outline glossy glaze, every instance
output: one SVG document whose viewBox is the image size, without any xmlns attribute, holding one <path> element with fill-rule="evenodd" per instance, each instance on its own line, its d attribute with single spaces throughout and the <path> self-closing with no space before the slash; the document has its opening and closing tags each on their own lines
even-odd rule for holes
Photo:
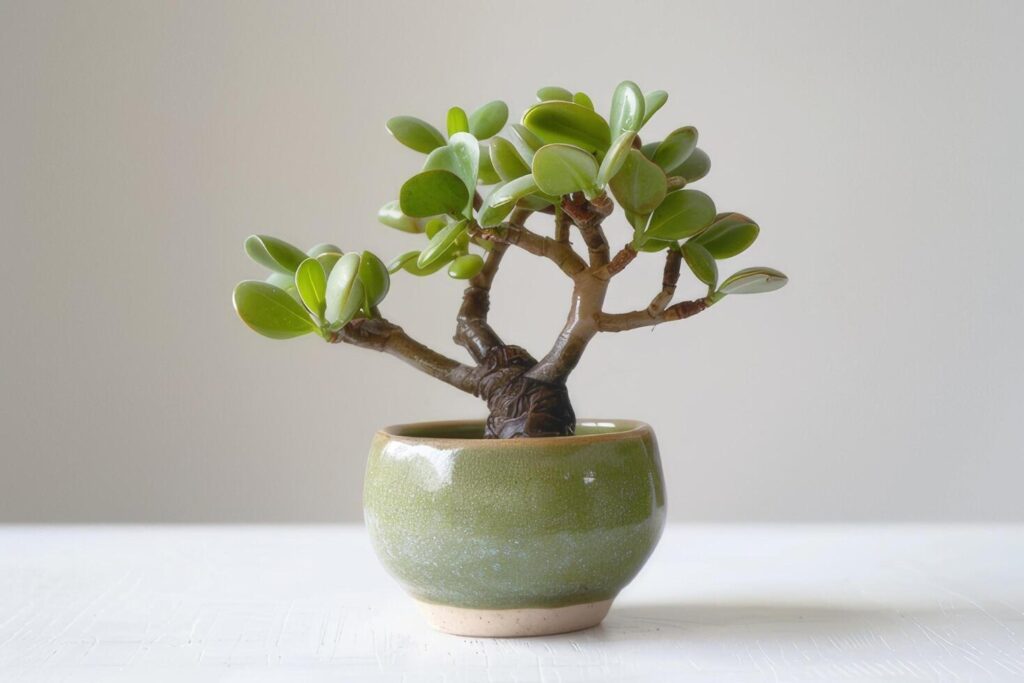
<svg viewBox="0 0 1024 683">
<path fill-rule="evenodd" d="M 416 599 L 426 602 L 473 609 L 513 609 L 559 607 L 612 599 L 636 575 L 655 547 L 665 523 L 665 496 L 658 450 L 652 429 L 643 423 L 620 420 L 580 421 L 577 436 L 511 440 L 473 438 L 484 430 L 481 422 L 426 423 L 388 428 L 377 433 L 371 447 L 364 494 L 365 517 L 372 542 L 383 564 Z"/>
</svg>

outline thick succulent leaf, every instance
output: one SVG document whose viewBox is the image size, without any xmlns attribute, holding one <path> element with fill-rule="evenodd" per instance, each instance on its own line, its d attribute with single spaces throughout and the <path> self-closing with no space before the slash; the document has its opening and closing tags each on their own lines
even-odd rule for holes
<svg viewBox="0 0 1024 683">
<path fill-rule="evenodd" d="M 697 129 L 692 126 L 687 126 L 675 130 L 671 133 L 658 145 L 652 160 L 667 172 L 681 166 L 693 152 L 696 148 L 698 133 Z M 668 175 L 678 175 L 673 173 Z"/>
<path fill-rule="evenodd" d="M 644 143 L 641 148 L 641 152 L 645 158 L 653 161 L 653 159 L 658 147 L 661 145 L 660 141 Z"/>
<path fill-rule="evenodd" d="M 600 187 L 605 185 L 620 171 L 628 156 L 636 136 L 636 132 L 626 131 L 621 134 L 612 144 L 601 163 L 597 178 L 597 183 Z"/>
<path fill-rule="evenodd" d="M 331 252 L 320 254 L 316 257 L 317 260 L 321 265 L 326 276 L 329 276 L 334 266 L 343 254 L 340 252 Z"/>
<path fill-rule="evenodd" d="M 667 240 L 676 240 L 691 236 L 696 234 L 714 222 L 716 215 L 716 209 L 713 201 L 709 196 L 700 191 L 684 189 L 667 194 L 661 204 L 655 209 L 643 237 Z"/>
<path fill-rule="evenodd" d="M 367 307 L 377 306 L 387 295 L 390 285 L 390 279 L 387 266 L 374 254 L 368 251 L 363 251 L 360 258 L 358 277 L 363 286 L 363 295 Z"/>
<path fill-rule="evenodd" d="M 585 92 L 577 92 L 572 96 L 572 101 L 577 104 L 593 111 L 595 108 L 592 100 Z"/>
<path fill-rule="evenodd" d="M 283 274 L 292 275 L 298 267 L 307 257 L 306 253 L 293 245 L 282 240 L 265 235 L 253 235 L 246 239 L 244 246 L 247 255 L 255 262 L 269 269 Z"/>
<path fill-rule="evenodd" d="M 636 84 L 630 81 L 624 81 L 617 86 L 613 94 L 609 122 L 611 135 L 616 137 L 626 131 L 638 131 L 642 126 L 644 119 L 645 100 L 641 90 Z"/>
<path fill-rule="evenodd" d="M 660 205 L 667 192 L 667 182 L 665 174 L 657 165 L 645 158 L 639 150 L 631 149 L 618 174 L 613 177 L 609 185 L 618 203 L 626 210 L 638 214 L 648 214 Z"/>
<path fill-rule="evenodd" d="M 489 147 L 485 145 L 480 145 L 479 165 L 478 180 L 481 185 L 492 185 L 501 182 L 502 178 L 494 167 L 491 159 Z"/>
<path fill-rule="evenodd" d="M 397 116 L 388 120 L 386 126 L 389 132 L 400 142 L 411 149 L 424 153 L 428 153 L 437 148 L 445 145 L 445 140 L 442 134 L 430 124 L 418 118 L 410 116 Z"/>
<path fill-rule="evenodd" d="M 536 151 L 545 144 L 540 138 L 523 125 L 519 124 L 511 124 L 513 131 L 523 144 L 531 153 Z"/>
<path fill-rule="evenodd" d="M 788 282 L 787 276 L 777 270 L 766 267 L 753 267 L 739 271 L 725 280 L 718 289 L 718 295 L 737 294 L 748 294 L 768 292 L 781 288 Z"/>
<path fill-rule="evenodd" d="M 449 250 L 461 236 L 466 234 L 467 220 L 462 220 L 449 224 L 432 237 L 417 259 L 417 266 L 422 269 L 431 265 L 438 259 L 447 254 Z"/>
<path fill-rule="evenodd" d="M 379 221 L 386 226 L 408 233 L 419 233 L 423 231 L 422 222 L 403 213 L 400 204 L 399 200 L 392 200 L 381 207 L 378 211 L 377 216 Z"/>
<path fill-rule="evenodd" d="M 425 233 L 428 240 L 433 238 L 439 231 L 448 225 L 448 220 L 441 218 L 433 218 L 435 219 L 428 220 L 425 225 Z"/>
<path fill-rule="evenodd" d="M 683 177 L 687 183 L 692 183 L 706 176 L 710 170 L 711 164 L 710 159 L 706 153 L 699 148 L 695 148 L 685 161 L 680 165 L 670 171 L 667 175 Z"/>
<path fill-rule="evenodd" d="M 307 258 L 297 269 L 294 278 L 295 285 L 301 299 L 307 310 L 319 319 L 323 319 L 326 302 L 325 298 L 327 277 L 321 262 L 316 258 Z"/>
<path fill-rule="evenodd" d="M 475 191 L 479 166 L 480 146 L 478 141 L 469 133 L 457 133 L 451 137 L 449 143 L 445 147 L 439 148 L 430 153 L 424 165 L 423 170 L 445 170 L 455 174 L 462 179 L 471 197 Z"/>
<path fill-rule="evenodd" d="M 276 339 L 285 339 L 303 335 L 320 330 L 305 309 L 291 296 L 283 290 L 268 283 L 259 281 L 246 281 L 237 285 L 233 294 L 233 301 L 235 309 L 240 318 L 251 328 L 262 335 Z"/>
<path fill-rule="evenodd" d="M 548 101 L 535 105 L 526 111 L 522 122 L 524 126 L 546 144 L 563 143 L 574 145 L 598 156 L 603 155 L 609 146 L 611 141 L 609 126 L 605 120 L 595 112 L 572 102 Z"/>
<path fill-rule="evenodd" d="M 695 237 L 691 241 L 699 244 L 709 251 L 715 259 L 725 259 L 738 255 L 751 246 L 758 236 L 759 232 L 759 226 L 746 216 L 738 213 L 730 213 L 718 216 L 709 228 Z"/>
<path fill-rule="evenodd" d="M 539 101 L 573 101 L 573 93 L 567 89 L 556 86 L 547 86 L 539 89 L 536 94 Z"/>
<path fill-rule="evenodd" d="M 682 247 L 682 253 L 685 261 L 692 272 L 699 280 L 710 287 L 714 287 L 718 277 L 718 271 L 715 259 L 705 248 L 693 242 L 686 242 Z"/>
<path fill-rule="evenodd" d="M 539 188 L 532 173 L 515 179 L 495 189 L 487 198 L 486 203 L 494 207 L 499 207 L 514 202 L 527 195 L 537 192 Z"/>
<path fill-rule="evenodd" d="M 479 140 L 487 139 L 499 133 L 508 120 L 508 108 L 505 102 L 496 99 L 480 107 L 471 113 L 468 120 L 469 132 Z"/>
<path fill-rule="evenodd" d="M 307 256 L 314 258 L 327 253 L 336 253 L 340 254 L 343 253 L 342 248 L 330 243 L 320 243 L 315 245 L 306 251 Z"/>
<path fill-rule="evenodd" d="M 449 109 L 446 120 L 447 130 L 449 137 L 457 133 L 470 131 L 469 120 L 465 111 L 461 108 L 456 106 Z"/>
<path fill-rule="evenodd" d="M 654 253 L 661 252 L 669 248 L 678 246 L 677 241 L 669 241 L 653 239 L 647 239 L 638 245 L 634 243 L 634 248 L 641 252 L 648 253 Z"/>
<path fill-rule="evenodd" d="M 420 250 L 412 250 L 399 255 L 394 258 L 388 263 L 387 267 L 389 274 L 393 274 L 402 269 L 409 262 L 415 263 L 420 253 Z"/>
<path fill-rule="evenodd" d="M 476 254 L 465 254 L 453 260 L 449 266 L 448 272 L 449 276 L 455 279 L 468 279 L 473 277 L 480 272 L 484 265 L 484 259 L 480 256 Z"/>
<path fill-rule="evenodd" d="M 341 257 L 332 270 L 327 280 L 325 299 L 326 301 L 324 318 L 333 327 L 338 328 L 348 323 L 363 304 L 363 288 L 358 276 L 361 257 L 358 253 L 350 252 Z"/>
<path fill-rule="evenodd" d="M 460 214 L 467 205 L 470 195 L 466 185 L 460 177 L 449 171 L 441 169 L 423 171 L 407 180 L 400 190 L 400 205 L 402 212 L 409 216 L 418 217 L 426 217 L 445 214 Z"/>
<path fill-rule="evenodd" d="M 489 150 L 491 163 L 498 174 L 506 182 L 530 173 L 530 166 L 522 157 L 511 142 L 497 135 L 491 141 Z"/>
<path fill-rule="evenodd" d="M 648 93 L 644 96 L 645 106 L 644 116 L 642 125 L 646 124 L 650 119 L 667 101 L 668 97 L 668 93 L 662 90 L 656 90 Z"/>
<path fill-rule="evenodd" d="M 555 196 L 570 194 L 581 190 L 591 194 L 597 183 L 598 164 L 592 155 L 580 148 L 566 144 L 551 144 L 543 147 L 535 154 L 532 165 L 533 176 L 538 187 L 547 194 Z"/>
</svg>

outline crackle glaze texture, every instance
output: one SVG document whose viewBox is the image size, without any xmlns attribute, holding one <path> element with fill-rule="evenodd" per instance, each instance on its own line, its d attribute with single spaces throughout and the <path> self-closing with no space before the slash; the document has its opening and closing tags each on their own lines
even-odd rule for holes
<svg viewBox="0 0 1024 683">
<path fill-rule="evenodd" d="M 611 599 L 639 572 L 661 536 L 665 518 L 665 494 L 657 445 L 652 429 L 643 423 L 621 420 L 579 421 L 576 436 L 509 440 L 482 439 L 483 422 L 428 423 L 387 428 L 376 433 L 370 450 L 364 494 L 364 513 L 370 537 L 381 561 L 414 597 L 425 602 L 475 609 L 505 609 L 565 606 Z"/>
</svg>

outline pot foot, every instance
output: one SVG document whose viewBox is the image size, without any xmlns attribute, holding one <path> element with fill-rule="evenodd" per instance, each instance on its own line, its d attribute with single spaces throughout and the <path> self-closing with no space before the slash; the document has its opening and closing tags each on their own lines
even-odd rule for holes
<svg viewBox="0 0 1024 683">
<path fill-rule="evenodd" d="M 525 637 L 557 634 L 577 631 L 598 625 L 607 615 L 613 600 L 607 600 L 553 608 L 495 609 L 476 609 L 455 607 L 416 601 L 430 626 L 445 633 L 470 637 Z"/>
</svg>

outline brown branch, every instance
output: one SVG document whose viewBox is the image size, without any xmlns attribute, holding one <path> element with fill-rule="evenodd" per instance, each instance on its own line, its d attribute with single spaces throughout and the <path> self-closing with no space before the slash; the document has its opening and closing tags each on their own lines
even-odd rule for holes
<svg viewBox="0 0 1024 683">
<path fill-rule="evenodd" d="M 631 244 L 627 244 L 611 259 L 609 263 L 599 268 L 594 272 L 595 276 L 601 279 L 609 279 L 623 270 L 637 257 L 638 253 Z"/>
<path fill-rule="evenodd" d="M 436 352 L 408 336 L 400 327 L 382 318 L 371 319 L 359 318 L 350 322 L 338 331 L 332 333 L 328 340 L 334 343 L 343 342 L 359 347 L 383 352 L 398 358 L 424 373 L 468 393 L 477 394 L 477 378 L 474 368 L 467 366 Z"/>
<path fill-rule="evenodd" d="M 555 263 L 565 274 L 574 279 L 587 268 L 586 264 L 578 254 L 567 244 L 561 243 L 533 232 L 523 226 L 509 222 L 495 228 L 484 229 L 475 225 L 470 228 L 470 236 L 500 244 L 512 245 L 538 256 L 544 257 Z"/>
<path fill-rule="evenodd" d="M 614 203 L 605 194 L 588 201 L 581 191 L 563 198 L 562 208 L 579 230 L 589 252 L 590 267 L 595 270 L 606 266 L 610 259 L 610 249 L 600 223 L 614 210 Z"/>
<path fill-rule="evenodd" d="M 706 297 L 697 300 L 680 302 L 669 307 L 658 313 L 653 314 L 649 308 L 626 313 L 612 314 L 602 313 L 598 315 L 597 320 L 598 330 L 604 332 L 618 332 L 656 325 L 661 323 L 688 318 L 708 308 L 710 304 Z"/>
<path fill-rule="evenodd" d="M 569 244 L 569 231 L 571 220 L 561 207 L 556 207 L 555 218 L 555 240 L 560 243 Z"/>
<path fill-rule="evenodd" d="M 456 331 L 454 337 L 455 342 L 466 349 L 478 364 L 484 359 L 490 349 L 504 344 L 487 320 L 490 304 L 490 289 L 508 245 L 498 243 L 492 245 L 491 251 L 487 255 L 484 266 L 478 274 L 472 278 L 464 291 L 463 302 L 458 313 Z"/>
</svg>

